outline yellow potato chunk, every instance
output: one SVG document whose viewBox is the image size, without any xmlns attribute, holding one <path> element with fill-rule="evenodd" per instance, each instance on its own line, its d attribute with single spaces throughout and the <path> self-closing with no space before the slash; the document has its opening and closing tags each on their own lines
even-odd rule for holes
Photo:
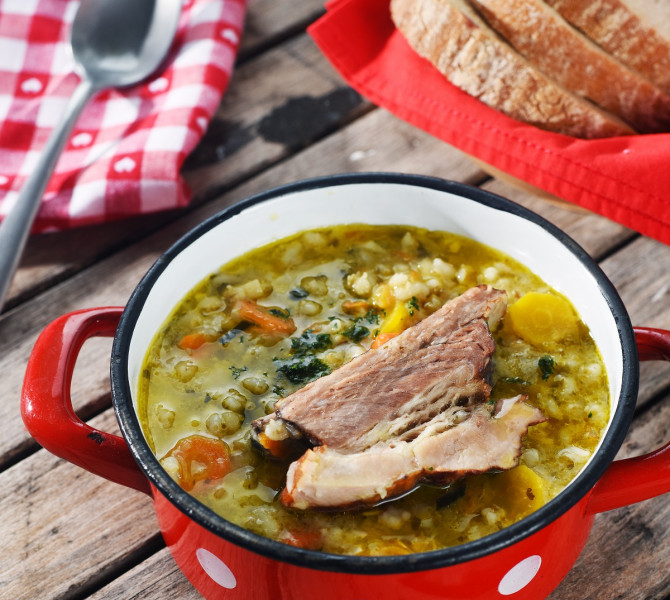
<svg viewBox="0 0 670 600">
<path fill-rule="evenodd" d="M 577 339 L 579 335 L 578 317 L 569 302 L 560 296 L 548 293 L 531 292 L 525 295 L 508 308 L 507 314 L 514 332 L 526 341 L 539 347 L 544 344 Z"/>
<path fill-rule="evenodd" d="M 516 467 L 497 476 L 497 485 L 499 492 L 496 500 L 508 514 L 526 515 L 540 508 L 547 500 L 546 484 L 543 479 L 527 466 L 521 464 Z"/>
<path fill-rule="evenodd" d="M 538 509 L 549 500 L 546 481 L 523 463 L 510 470 L 499 473 L 487 479 L 474 477 L 467 482 L 465 495 L 462 500 L 465 512 L 475 512 L 482 506 L 496 510 L 502 509 L 507 520 L 505 524 L 510 524 Z"/>
<path fill-rule="evenodd" d="M 405 302 L 396 302 L 396 304 L 383 320 L 380 326 L 379 332 L 380 334 L 389 333 L 400 333 L 409 326 L 411 320 L 411 316 L 408 308 Z"/>
</svg>

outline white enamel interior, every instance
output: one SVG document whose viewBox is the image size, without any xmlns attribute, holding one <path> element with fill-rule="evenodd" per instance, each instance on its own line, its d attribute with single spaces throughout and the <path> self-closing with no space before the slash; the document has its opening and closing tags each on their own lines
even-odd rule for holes
<svg viewBox="0 0 670 600">
<path fill-rule="evenodd" d="M 457 233 L 479 241 L 504 252 L 527 266 L 552 287 L 569 297 L 590 330 L 605 362 L 609 379 L 612 415 L 619 399 L 623 373 L 623 353 L 614 317 L 593 276 L 565 246 L 541 227 L 527 220 L 509 213 L 496 210 L 472 200 L 438 190 L 393 183 L 355 183 L 292 193 L 254 205 L 210 230 L 182 251 L 167 267 L 150 291 L 138 320 L 129 349 L 129 379 L 135 407 L 137 384 L 145 353 L 153 337 L 179 300 L 197 283 L 231 259 L 251 249 L 305 229 L 344 223 L 404 224 Z"/>
</svg>

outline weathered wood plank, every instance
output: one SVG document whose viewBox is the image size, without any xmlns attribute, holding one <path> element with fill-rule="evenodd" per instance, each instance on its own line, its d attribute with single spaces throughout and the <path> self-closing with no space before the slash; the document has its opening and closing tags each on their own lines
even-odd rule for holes
<svg viewBox="0 0 670 600">
<path fill-rule="evenodd" d="M 125 564 L 135 562 L 145 554 L 147 546 L 159 547 L 157 524 L 150 499 L 142 494 L 106 481 L 42 450 L 0 474 L 0 513 L 2 517 L 3 550 L 0 554 L 0 597 L 15 600 L 43 600 L 67 598 L 75 591 L 81 591 L 107 578 L 110 570 L 123 568 Z M 107 431 L 114 431 L 115 419 L 111 410 L 92 421 L 92 425 Z"/>
<path fill-rule="evenodd" d="M 648 238 L 638 238 L 622 251 L 616 253 L 602 262 L 601 266 L 620 294 L 634 325 L 670 329 L 670 274 L 667 269 L 670 262 L 670 247 Z M 639 405 L 644 404 L 652 397 L 667 388 L 670 374 L 670 366 L 664 363 L 643 363 L 641 367 Z"/>
<path fill-rule="evenodd" d="M 228 91 L 206 134 L 185 165 L 184 177 L 193 191 L 196 203 L 286 157 L 368 110 L 372 106 L 343 82 L 308 36 L 301 35 L 248 63 L 235 72 Z"/>
<path fill-rule="evenodd" d="M 288 4 L 271 0 L 249 0 L 243 38 L 240 49 L 240 57 L 242 61 L 247 55 L 256 53 L 290 34 L 303 29 L 318 18 L 324 11 L 324 5 L 323 0 L 293 0 Z"/>
<path fill-rule="evenodd" d="M 181 572 L 172 558 L 167 548 L 164 548 L 151 557 L 138 565 L 89 597 L 89 600 L 149 600 L 171 598 L 182 600 L 201 600 L 202 597 Z"/>
</svg>

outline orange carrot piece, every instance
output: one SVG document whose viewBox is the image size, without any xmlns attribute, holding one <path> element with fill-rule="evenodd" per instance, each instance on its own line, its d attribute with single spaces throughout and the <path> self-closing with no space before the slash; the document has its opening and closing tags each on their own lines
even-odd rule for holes
<svg viewBox="0 0 670 600">
<path fill-rule="evenodd" d="M 363 300 L 357 300 L 355 301 L 344 301 L 342 304 L 342 309 L 346 314 L 357 315 L 362 315 L 367 313 L 373 306 L 368 302 Z"/>
<path fill-rule="evenodd" d="M 230 472 L 230 459 L 228 446 L 220 440 L 198 435 L 192 435 L 179 441 L 172 450 L 167 453 L 165 457 L 173 457 L 177 459 L 179 466 L 179 483 L 184 490 L 191 491 L 197 482 L 203 480 L 214 480 L 222 478 Z M 196 473 L 192 472 L 191 465 L 194 460 L 202 467 Z"/>
<path fill-rule="evenodd" d="M 268 309 L 248 300 L 243 300 L 239 302 L 238 313 L 243 320 L 253 323 L 262 329 L 268 332 L 289 335 L 296 331 L 296 326 L 292 318 L 284 318 L 271 314 Z"/>
<path fill-rule="evenodd" d="M 388 332 L 386 333 L 382 333 L 377 336 L 374 340 L 371 346 L 371 349 L 375 349 L 379 347 L 391 339 L 400 334 L 396 333 Z"/>
<path fill-rule="evenodd" d="M 178 343 L 179 348 L 184 349 L 188 349 L 193 350 L 197 349 L 210 340 L 202 333 L 193 333 L 184 335 Z"/>
<path fill-rule="evenodd" d="M 309 529 L 293 529 L 288 531 L 280 538 L 283 543 L 296 547 L 312 550 L 320 550 L 323 545 L 323 539 L 320 531 Z"/>
<path fill-rule="evenodd" d="M 286 459 L 290 454 L 290 449 L 288 445 L 284 443 L 270 439 L 265 433 L 261 432 L 258 436 L 258 441 L 269 454 L 278 459 Z"/>
</svg>

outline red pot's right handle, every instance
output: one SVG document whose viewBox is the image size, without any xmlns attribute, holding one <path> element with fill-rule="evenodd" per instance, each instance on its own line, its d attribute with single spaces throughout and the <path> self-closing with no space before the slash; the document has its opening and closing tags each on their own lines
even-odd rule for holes
<svg viewBox="0 0 670 600">
<path fill-rule="evenodd" d="M 124 308 L 112 307 L 81 310 L 60 317 L 47 326 L 37 340 L 28 362 L 21 399 L 21 412 L 26 427 L 37 442 L 52 453 L 73 463 L 93 473 L 120 484 L 150 494 L 149 481 L 140 470 L 123 438 L 91 427 L 78 418 L 72 406 L 70 390 L 72 376 L 76 359 L 83 344 L 89 338 L 95 336 L 113 336 Z"/>
<path fill-rule="evenodd" d="M 652 498 L 670 491 L 670 442 L 658 450 L 638 457 L 619 460 L 612 463 L 603 476 L 595 486 L 588 502 L 587 511 L 591 513 L 603 512 Z M 635 327 L 635 334 L 640 360 L 661 360 L 670 361 L 670 331 L 640 327 Z"/>
</svg>

